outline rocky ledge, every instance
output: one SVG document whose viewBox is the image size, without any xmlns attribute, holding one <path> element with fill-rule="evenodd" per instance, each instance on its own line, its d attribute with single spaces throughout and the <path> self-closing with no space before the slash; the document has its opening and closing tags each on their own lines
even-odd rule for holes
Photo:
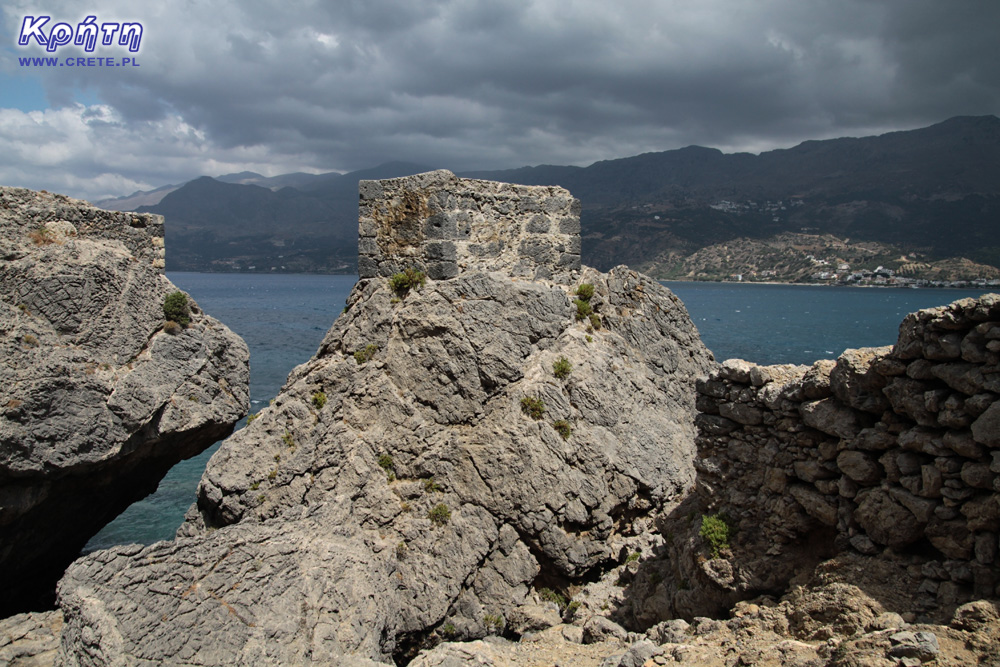
<svg viewBox="0 0 1000 667">
<path fill-rule="evenodd" d="M 694 379 L 708 370 L 711 358 L 678 298 L 656 282 L 622 267 L 605 274 L 580 266 L 570 250 L 579 239 L 576 201 L 561 188 L 533 188 L 457 179 L 446 172 L 363 184 L 362 236 L 377 218 L 371 278 L 362 278 L 313 359 L 293 371 L 277 398 L 213 456 L 200 485 L 198 500 L 176 542 L 98 552 L 75 563 L 60 584 L 60 605 L 66 616 L 62 646 L 79 664 L 173 661 L 195 664 L 401 663 L 444 638 L 470 640 L 495 634 L 517 619 L 532 619 L 541 588 L 551 597 L 616 565 L 648 528 L 648 513 L 689 493 L 694 480 Z M 456 186 L 462 198 L 446 198 Z"/>
<path fill-rule="evenodd" d="M 242 340 L 188 299 L 188 325 L 165 323 L 164 299 L 176 289 L 163 274 L 162 217 L 105 211 L 63 196 L 14 188 L 0 188 L 0 590 L 0 615 L 52 605 L 55 582 L 91 536 L 134 501 L 150 493 L 173 464 L 200 451 L 229 434 L 248 408 L 248 350 Z"/>
</svg>

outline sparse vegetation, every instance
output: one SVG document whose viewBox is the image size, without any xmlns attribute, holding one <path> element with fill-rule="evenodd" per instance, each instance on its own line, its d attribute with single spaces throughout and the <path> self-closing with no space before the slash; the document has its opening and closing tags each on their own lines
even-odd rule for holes
<svg viewBox="0 0 1000 667">
<path fill-rule="evenodd" d="M 54 235 L 46 228 L 41 226 L 36 228 L 29 233 L 29 237 L 35 245 L 39 245 L 39 246 L 51 244 L 56 242 Z"/>
<path fill-rule="evenodd" d="M 586 335 L 586 341 L 589 343 L 593 342 L 593 337 L 590 335 Z"/>
<path fill-rule="evenodd" d="M 594 285 L 589 283 L 582 283 L 577 287 L 576 294 L 581 300 L 588 301 L 591 299 L 594 293 Z"/>
<path fill-rule="evenodd" d="M 260 485 L 260 481 L 254 481 L 250 486 L 250 490 L 251 490 L 255 491 L 259 489 Z"/>
<path fill-rule="evenodd" d="M 257 419 L 259 415 L 259 413 L 251 413 L 247 415 L 247 418 L 246 422 L 248 425 Z"/>
<path fill-rule="evenodd" d="M 457 634 L 456 628 L 450 621 L 441 626 L 438 632 L 442 638 L 447 639 L 454 638 Z"/>
<path fill-rule="evenodd" d="M 483 622 L 488 632 L 492 632 L 498 634 L 502 633 L 506 624 L 503 616 L 499 614 L 484 614 Z"/>
<path fill-rule="evenodd" d="M 406 269 L 401 273 L 397 273 L 392 276 L 389 283 L 391 289 L 400 297 L 404 297 L 411 289 L 415 290 L 424 285 L 426 281 L 426 277 L 424 273 L 411 267 Z"/>
<path fill-rule="evenodd" d="M 428 517 L 432 523 L 438 526 L 443 526 L 447 524 L 451 517 L 451 512 L 445 504 L 439 503 L 432 508 L 428 513 Z"/>
<path fill-rule="evenodd" d="M 170 335 L 177 335 L 183 331 L 183 327 L 175 321 L 167 319 L 163 327 L 164 332 Z"/>
<path fill-rule="evenodd" d="M 521 399 L 521 405 L 522 411 L 533 419 L 540 420 L 543 416 L 546 408 L 542 399 L 535 397 L 525 397 Z"/>
<path fill-rule="evenodd" d="M 580 299 L 575 299 L 574 303 L 577 309 L 575 317 L 577 321 L 581 321 L 589 317 L 592 313 L 592 309 L 588 301 Z"/>
<path fill-rule="evenodd" d="M 290 431 L 286 431 L 282 436 L 282 440 L 285 445 L 290 449 L 294 450 L 296 445 L 295 446 L 294 438 Z"/>
<path fill-rule="evenodd" d="M 572 432 L 571 426 L 567 420 L 558 420 L 553 422 L 553 426 L 560 435 L 564 440 L 568 439 Z"/>
<path fill-rule="evenodd" d="M 703 516 L 699 535 L 707 541 L 711 549 L 712 557 L 716 558 L 720 557 L 721 551 L 729 548 L 729 542 L 730 530 L 728 524 L 723 516 L 716 514 Z"/>
<path fill-rule="evenodd" d="M 386 473 L 388 481 L 393 482 L 396 478 L 396 474 L 394 470 L 394 465 L 392 456 L 388 454 L 382 454 L 378 460 L 378 464 Z"/>
<path fill-rule="evenodd" d="M 190 308 L 187 296 L 182 292 L 178 290 L 171 293 L 166 296 L 163 303 L 163 312 L 166 320 L 174 322 L 183 327 L 187 327 L 190 323 Z"/>
<path fill-rule="evenodd" d="M 326 394 L 322 391 L 318 391 L 313 393 L 311 399 L 312 403 L 316 408 L 321 410 L 327 402 L 327 398 Z"/>
<path fill-rule="evenodd" d="M 595 330 L 599 330 L 602 328 L 603 324 L 601 317 L 595 313 L 591 313 L 589 316 L 590 326 Z"/>
<path fill-rule="evenodd" d="M 30 333 L 26 334 L 22 337 L 22 342 L 25 346 L 30 347 L 37 347 L 39 344 L 37 337 Z"/>
<path fill-rule="evenodd" d="M 397 560 L 404 560 L 408 550 L 408 545 L 403 540 L 396 545 L 395 549 L 395 553 Z"/>
<path fill-rule="evenodd" d="M 374 344 L 368 344 L 363 348 L 355 351 L 353 355 L 358 365 L 361 365 L 371 360 L 379 349 L 379 346 Z"/>
<path fill-rule="evenodd" d="M 268 473 L 267 478 L 272 481 L 276 479 L 278 470 L 275 468 Z"/>
<path fill-rule="evenodd" d="M 556 378 L 561 379 L 565 379 L 572 372 L 572 366 L 566 357 L 562 356 L 557 361 L 553 363 L 553 372 Z"/>
<path fill-rule="evenodd" d="M 424 480 L 424 486 L 425 492 L 429 493 L 440 492 L 443 490 L 441 486 L 436 483 L 433 476 Z"/>
<path fill-rule="evenodd" d="M 629 563 L 638 561 L 640 557 L 640 552 L 633 552 L 628 555 L 626 559 L 626 563 Z"/>
<path fill-rule="evenodd" d="M 543 588 L 538 590 L 538 595 L 541 600 L 555 603 L 559 608 L 560 613 L 565 612 L 569 603 L 566 597 L 562 594 L 549 588 Z"/>
</svg>

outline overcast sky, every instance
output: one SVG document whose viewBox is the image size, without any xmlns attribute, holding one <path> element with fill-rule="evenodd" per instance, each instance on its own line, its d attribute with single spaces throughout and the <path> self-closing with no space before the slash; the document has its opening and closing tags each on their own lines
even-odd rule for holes
<svg viewBox="0 0 1000 667">
<path fill-rule="evenodd" d="M 807 139 L 867 135 L 926 126 L 956 115 L 1000 114 L 1000 0 L 984 0 L 351 0 L 300 2 L 261 0 L 165 0 L 147 4 L 112 0 L 5 0 L 0 18 L 0 184 L 25 186 L 94 199 L 247 169 L 269 175 L 297 171 L 350 171 L 396 159 L 458 170 L 549 164 L 577 164 L 697 144 L 734 152 L 789 147 Z M 16 44 L 24 16 L 51 15 L 45 33 L 56 23 L 138 21 L 145 28 L 138 54 L 116 44 L 88 53 L 69 45 L 48 54 L 34 42 L 23 48 Z M 20 56 L 132 57 L 139 67 L 21 66 Z"/>
</svg>

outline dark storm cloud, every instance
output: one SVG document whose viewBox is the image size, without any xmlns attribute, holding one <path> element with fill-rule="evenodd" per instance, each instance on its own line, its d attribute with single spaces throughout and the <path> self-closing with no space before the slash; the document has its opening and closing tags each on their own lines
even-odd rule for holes
<svg viewBox="0 0 1000 667">
<path fill-rule="evenodd" d="M 458 169 L 505 167 L 541 163 L 588 164 L 592 161 L 695 144 L 756 152 L 812 138 L 867 134 L 932 124 L 954 115 L 996 114 L 1000 108 L 1000 54 L 994 28 L 1000 24 L 1000 3 L 990 0 L 803 1 L 685 0 L 636 2 L 410 0 L 306 4 L 234 1 L 173 3 L 140 16 L 146 28 L 139 71 L 45 70 L 50 99 L 66 102 L 81 88 L 97 92 L 112 120 L 106 127 L 80 121 L 89 139 L 78 141 L 81 148 L 99 141 L 123 141 L 138 148 L 147 134 L 150 160 L 165 154 L 169 164 L 134 172 L 135 164 L 102 163 L 104 177 L 157 184 L 229 167 L 266 171 L 356 169 L 395 159 Z M 102 1 L 93 13 L 135 15 L 128 5 Z M 0 144 L 15 129 L 25 121 L 13 116 L 0 126 Z M 7 7 L 7 28 L 26 10 Z M 75 3 L 64 0 L 66 13 L 76 17 Z"/>
</svg>

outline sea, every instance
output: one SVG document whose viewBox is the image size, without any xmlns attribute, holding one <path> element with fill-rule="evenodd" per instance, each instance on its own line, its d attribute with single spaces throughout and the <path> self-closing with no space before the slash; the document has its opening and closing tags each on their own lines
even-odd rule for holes
<svg viewBox="0 0 1000 667">
<path fill-rule="evenodd" d="M 731 283 L 664 282 L 684 303 L 704 342 L 718 360 L 740 358 L 762 364 L 790 363 L 806 365 L 823 358 L 835 359 L 845 349 L 893 344 L 897 338 L 899 324 L 907 313 L 983 293 L 977 290 L 869 288 Z M 341 275 L 197 273 L 169 272 L 168 277 L 195 300 L 201 308 L 242 336 L 249 346 L 251 362 L 250 386 L 251 412 L 257 412 L 277 394 L 291 370 L 312 357 L 333 321 L 342 311 L 357 277 Z M 209 458 L 218 447 L 218 442 L 202 454 L 177 464 L 161 482 L 156 492 L 134 504 L 90 540 L 83 553 L 120 544 L 149 543 L 171 539 L 195 499 L 196 487 Z"/>
</svg>

